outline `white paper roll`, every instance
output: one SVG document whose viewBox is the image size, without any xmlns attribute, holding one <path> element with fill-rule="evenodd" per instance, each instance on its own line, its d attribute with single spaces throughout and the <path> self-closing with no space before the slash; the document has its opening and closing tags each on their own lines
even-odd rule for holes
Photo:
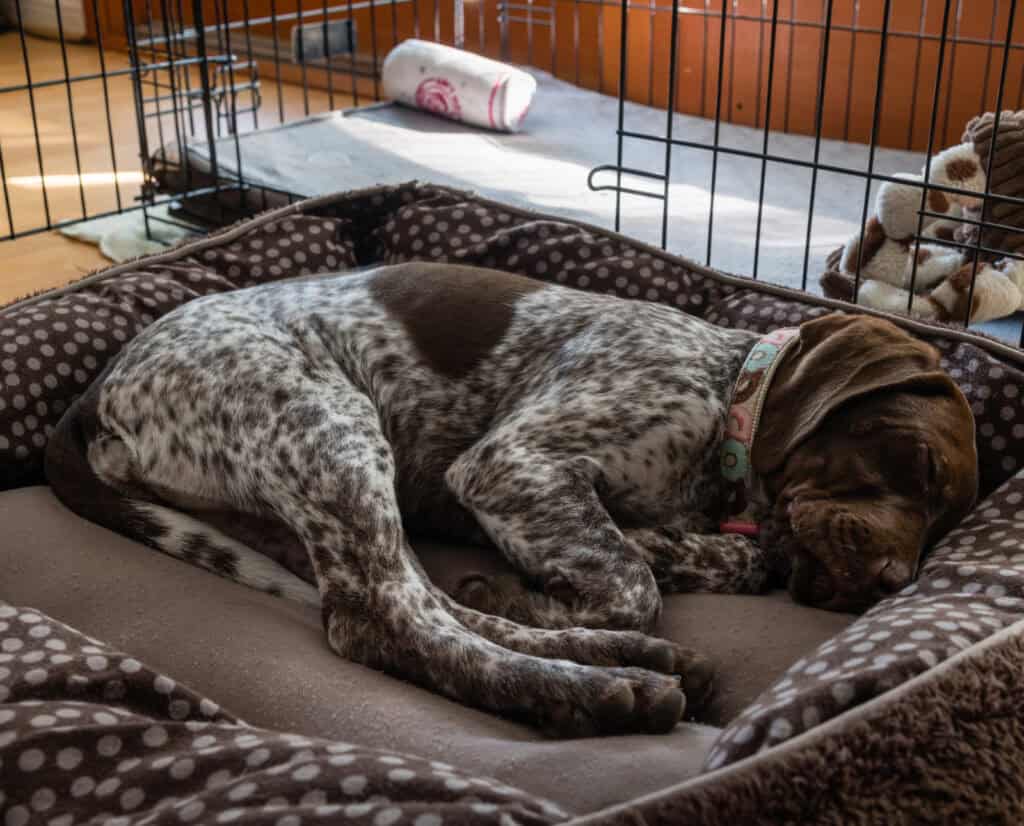
<svg viewBox="0 0 1024 826">
<path fill-rule="evenodd" d="M 406 105 L 425 110 L 448 118 L 496 130 L 512 132 L 519 131 L 536 89 L 536 82 L 531 75 L 515 67 L 468 52 L 431 42 L 410 39 L 401 43 L 388 54 L 382 69 L 382 84 L 384 95 Z"/>
</svg>

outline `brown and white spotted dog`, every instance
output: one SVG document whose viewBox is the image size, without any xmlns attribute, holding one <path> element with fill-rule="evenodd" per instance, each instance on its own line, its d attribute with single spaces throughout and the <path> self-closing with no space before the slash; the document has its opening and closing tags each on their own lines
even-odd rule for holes
<svg viewBox="0 0 1024 826">
<path fill-rule="evenodd" d="M 863 603 L 910 581 L 924 544 L 959 519 L 973 501 L 977 480 L 971 413 L 932 350 L 885 321 L 834 315 L 806 324 L 778 369 L 764 409 L 760 465 L 776 530 L 777 563 L 749 537 L 717 533 L 721 494 L 719 451 L 734 383 L 758 335 L 716 327 L 663 305 L 582 292 L 507 274 L 447 265 L 407 264 L 352 274 L 285 282 L 194 300 L 157 321 L 135 339 L 64 417 L 47 451 L 47 473 L 58 496 L 75 512 L 160 550 L 256 588 L 321 605 L 329 644 L 340 655 L 413 681 L 472 705 L 522 718 L 562 735 L 668 730 L 708 695 L 712 671 L 704 656 L 647 634 L 659 617 L 662 590 L 759 591 L 791 564 L 795 595 L 833 608 Z M 455 599 L 431 584 L 409 546 L 408 533 L 493 544 L 520 570 L 529 586 L 470 577 Z M 270 559 L 285 542 L 300 543 L 310 559 L 317 591 Z"/>
</svg>

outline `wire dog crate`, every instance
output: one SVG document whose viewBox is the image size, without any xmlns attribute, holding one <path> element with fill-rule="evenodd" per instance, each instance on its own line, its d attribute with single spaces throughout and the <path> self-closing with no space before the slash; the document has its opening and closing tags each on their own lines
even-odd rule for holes
<svg viewBox="0 0 1024 826">
<path fill-rule="evenodd" d="M 80 26 L 68 25 L 68 0 L 43 0 L 43 8 L 33 7 L 33 0 L 7 0 L 10 32 L 0 32 L 0 69 L 17 81 L 0 84 L 0 111 L 25 111 L 32 133 L 6 136 L 0 124 L 0 177 L 4 198 L 0 240 L 11 240 L 138 208 L 151 220 L 170 221 L 150 214 L 153 207 L 172 204 L 186 217 L 223 222 L 239 217 L 240 192 L 247 187 L 236 140 L 240 134 L 322 111 L 380 100 L 379 67 L 386 50 L 407 36 L 426 37 L 461 45 L 465 38 L 463 0 L 375 0 L 309 3 L 297 0 L 126 0 L 122 3 L 82 0 Z M 207 145 L 212 166 L 202 176 L 191 170 L 187 145 Z M 161 194 L 159 175 L 178 174 L 186 183 L 171 195 Z M 237 163 L 229 166 L 218 161 L 225 137 L 234 138 Z M 505 26 L 506 9 L 499 9 L 491 25 Z M 29 25 L 39 11 L 49 12 L 46 24 Z M 485 14 L 477 15 L 481 44 L 485 35 Z M 134 145 L 125 151 L 125 133 L 135 136 Z M 33 187 L 35 198 L 14 190 Z M 199 215 L 188 209 L 195 202 L 203 205 Z M 78 197 L 59 197 L 70 188 Z M 84 95 L 93 105 L 79 103 Z"/>
<path fill-rule="evenodd" d="M 749 272 L 756 280 L 761 273 L 766 188 L 770 172 L 806 178 L 802 266 L 794 287 L 810 288 L 812 239 L 824 177 L 861 181 L 855 207 L 861 237 L 868 228 L 873 200 L 880 184 L 888 182 L 917 187 L 916 232 L 902 241 L 912 251 L 905 310 L 910 315 L 917 294 L 922 243 L 961 250 L 971 275 L 962 314 L 948 320 L 970 326 L 978 272 L 984 261 L 998 255 L 1001 269 L 1024 259 L 1017 248 L 994 248 L 983 243 L 988 229 L 1019 234 L 1021 228 L 1000 223 L 999 215 L 1024 205 L 1024 176 L 1019 193 L 992 189 L 994 147 L 985 160 L 985 188 L 981 193 L 936 181 L 931 161 L 935 152 L 958 142 L 965 121 L 987 110 L 994 112 L 993 135 L 1024 106 L 1024 38 L 1017 0 L 926 0 L 798 3 L 794 0 L 705 0 L 699 5 L 673 0 L 670 7 L 623 1 L 619 5 L 617 160 L 591 170 L 590 188 L 614 193 L 614 224 L 628 229 L 630 206 L 638 198 L 661 204 L 661 246 L 668 246 L 672 223 L 674 166 L 695 155 L 709 157 L 704 263 L 713 265 L 713 247 L 724 240 L 717 231 L 720 173 L 724 162 L 746 160 L 756 184 L 753 255 Z M 930 205 L 932 192 L 980 200 L 980 207 L 952 220 L 974 228 L 972 241 L 922 237 L 926 220 L 948 218 Z M 916 182 L 878 167 L 878 153 L 883 146 L 923 152 L 924 177 Z M 646 103 L 664 109 L 664 129 L 660 133 L 631 127 L 626 109 L 637 85 L 647 89 Z M 865 145 L 838 162 L 823 158 L 823 141 L 863 141 Z M 703 137 L 679 132 L 678 112 L 690 112 L 709 119 L 710 127 Z M 855 256 L 848 300 L 859 301 L 865 278 L 864 243 Z M 805 154 L 774 149 L 780 133 L 803 133 Z M 747 142 L 723 139 L 723 124 L 740 121 L 751 128 Z M 746 74 L 756 76 L 745 90 L 737 83 L 738 61 L 747 61 Z M 631 149 L 639 164 L 626 159 Z"/>
<path fill-rule="evenodd" d="M 970 194 L 934 180 L 928 158 L 958 140 L 966 120 L 983 111 L 1024 110 L 1024 36 L 1015 0 L 605 0 L 0 0 L 11 30 L 0 36 L 0 112 L 25 112 L 27 127 L 12 135 L 0 119 L 0 240 L 14 240 L 106 215 L 141 209 L 148 223 L 220 224 L 304 194 L 257 181 L 246 169 L 239 143 L 244 136 L 312 115 L 380 101 L 380 67 L 389 49 L 409 36 L 428 39 L 536 68 L 583 88 L 618 96 L 618 121 L 598 124 L 617 136 L 615 161 L 592 170 L 589 183 L 594 191 L 611 193 L 609 222 L 629 233 L 639 202 L 658 205 L 661 246 L 736 272 L 816 291 L 823 246 L 841 244 L 835 226 L 867 228 L 879 185 L 907 181 L 899 175 L 924 165 L 915 233 L 905 241 L 915 252 L 906 291 L 908 313 L 917 294 L 921 244 L 961 250 L 972 269 L 966 309 L 973 304 L 977 268 L 997 255 L 1010 262 L 1024 260 L 1020 252 L 986 246 L 984 230 L 1001 228 L 999 207 L 1024 206 L 1024 180 L 1019 194 L 984 189 L 983 208 L 958 220 L 978 229 L 972 241 L 923 238 L 922 227 L 937 216 L 928 193 Z M 785 239 L 769 232 L 777 191 L 789 186 Z M 860 298 L 866 279 L 861 254 L 851 270 L 851 298 Z M 741 231 L 751 235 L 749 260 L 721 254 L 736 246 Z M 775 258 L 765 252 L 783 243 L 799 253 Z M 206 162 L 198 169 L 190 148 L 202 147 Z M 744 193 L 730 190 L 730 176 L 748 185 Z M 679 222 L 680 205 L 696 220 Z M 650 128 L 659 110 L 662 128 Z M 643 108 L 642 127 L 632 116 Z"/>
</svg>

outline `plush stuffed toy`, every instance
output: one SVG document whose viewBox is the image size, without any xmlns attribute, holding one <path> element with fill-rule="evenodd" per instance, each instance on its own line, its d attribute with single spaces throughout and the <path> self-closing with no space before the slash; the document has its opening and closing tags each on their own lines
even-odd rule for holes
<svg viewBox="0 0 1024 826">
<path fill-rule="evenodd" d="M 921 223 L 921 243 L 917 250 L 916 276 L 913 259 L 921 202 L 921 175 L 898 175 L 909 183 L 886 182 L 879 188 L 874 211 L 862 236 L 856 235 L 831 262 L 821 281 L 826 296 L 852 301 L 859 258 L 860 270 L 859 304 L 900 313 L 930 319 L 964 321 L 972 277 L 977 270 L 970 316 L 972 322 L 988 321 L 1024 309 L 1024 262 L 1002 253 L 1024 253 L 1024 205 L 994 202 L 975 195 L 983 196 L 995 115 L 988 112 L 967 124 L 962 143 L 933 157 L 927 180 L 961 191 L 955 194 L 928 188 L 927 209 L 944 217 L 925 216 Z M 1024 112 L 1004 112 L 1000 117 L 990 192 L 1024 198 Z M 999 223 L 982 231 L 982 246 L 998 252 L 981 252 L 975 268 L 974 249 L 980 227 L 960 219 Z M 970 245 L 967 249 L 926 242 L 928 238 Z"/>
</svg>

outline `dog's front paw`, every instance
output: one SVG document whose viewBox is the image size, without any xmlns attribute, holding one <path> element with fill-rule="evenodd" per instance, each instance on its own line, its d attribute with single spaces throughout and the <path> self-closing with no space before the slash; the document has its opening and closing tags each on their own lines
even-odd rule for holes
<svg viewBox="0 0 1024 826">
<path fill-rule="evenodd" d="M 529 589 L 519 576 L 512 574 L 489 575 L 471 574 L 461 579 L 450 594 L 459 603 L 481 613 L 501 617 L 526 626 L 538 628 L 565 628 L 575 624 L 566 604 L 553 596 Z"/>
</svg>

